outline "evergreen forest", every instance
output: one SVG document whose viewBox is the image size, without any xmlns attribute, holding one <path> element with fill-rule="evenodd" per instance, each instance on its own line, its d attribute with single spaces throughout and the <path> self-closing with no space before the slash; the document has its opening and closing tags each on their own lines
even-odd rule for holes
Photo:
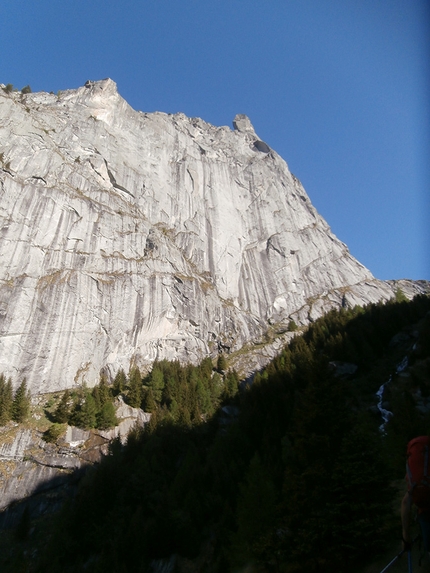
<svg viewBox="0 0 430 573">
<path fill-rule="evenodd" d="M 152 413 L 151 422 L 131 433 L 125 446 L 114 440 L 107 455 L 83 477 L 76 493 L 57 514 L 35 519 L 15 541 L 21 549 L 6 566 L 6 570 L 34 573 L 147 573 L 159 571 L 221 573 L 292 573 L 359 572 L 401 537 L 398 506 L 407 441 L 430 430 L 430 335 L 430 297 L 421 295 L 412 299 L 330 311 L 296 336 L 252 381 L 241 381 L 236 371 L 228 369 L 228 356 L 221 355 L 215 365 L 209 357 L 196 367 L 167 361 L 156 362 L 149 374 L 143 377 L 136 366 L 127 375 L 120 370 L 111 385 L 103 375 L 94 390 L 83 389 L 79 396 L 66 392 L 53 413 L 54 424 L 71 423 L 84 427 L 109 427 L 115 424 L 114 398 L 121 395 L 128 404 Z M 386 382 L 384 398 L 392 414 L 384 425 L 377 407 L 376 391 Z M 0 398 L 7 391 L 8 383 L 0 378 Z M 38 531 L 43 531 L 43 543 L 31 544 Z"/>
</svg>

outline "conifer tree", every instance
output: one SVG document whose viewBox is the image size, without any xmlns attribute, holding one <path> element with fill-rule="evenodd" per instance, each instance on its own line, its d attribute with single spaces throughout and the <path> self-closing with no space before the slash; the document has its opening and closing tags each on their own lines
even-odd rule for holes
<svg viewBox="0 0 430 573">
<path fill-rule="evenodd" d="M 66 389 L 63 395 L 60 400 L 56 409 L 53 414 L 53 418 L 55 422 L 59 423 L 59 424 L 68 422 L 70 414 L 70 392 Z"/>
<path fill-rule="evenodd" d="M 165 404 L 169 406 L 173 401 L 177 401 L 179 396 L 178 383 L 176 379 L 175 379 L 173 375 L 168 375 L 166 381 L 163 391 L 162 400 Z"/>
<path fill-rule="evenodd" d="M 183 426 L 188 427 L 192 426 L 191 419 L 191 415 L 186 403 L 179 408 L 178 415 L 178 423 Z"/>
<path fill-rule="evenodd" d="M 96 403 L 93 396 L 88 390 L 85 395 L 85 399 L 82 405 L 80 416 L 80 424 L 82 428 L 88 429 L 96 427 L 96 420 L 97 410 Z"/>
<path fill-rule="evenodd" d="M 141 407 L 143 388 L 142 387 L 142 380 L 139 368 L 135 365 L 131 370 L 129 376 L 129 385 L 127 399 L 128 402 L 132 407 L 139 408 Z"/>
<path fill-rule="evenodd" d="M 86 389 L 85 387 L 77 390 L 73 392 L 73 402 L 70 409 L 70 413 L 68 422 L 72 425 L 79 426 L 79 418 L 82 405 L 84 398 L 84 393 Z"/>
<path fill-rule="evenodd" d="M 165 384 L 164 379 L 163 371 L 161 369 L 158 365 L 154 365 L 150 375 L 148 385 L 152 389 L 153 397 L 156 403 L 159 404 L 161 403 L 163 390 Z"/>
<path fill-rule="evenodd" d="M 96 406 L 99 412 L 107 402 L 111 400 L 112 395 L 108 386 L 106 378 L 104 375 L 101 375 L 99 384 L 95 386 L 92 391 L 92 394 L 95 400 Z"/>
<path fill-rule="evenodd" d="M 84 387 L 82 394 L 76 398 L 76 400 L 71 413 L 70 420 L 73 425 L 83 428 L 88 429 L 96 427 L 96 422 L 97 408 L 95 400 L 91 392 Z"/>
<path fill-rule="evenodd" d="M 125 390 L 127 383 L 127 378 L 125 373 L 123 369 L 121 368 L 117 373 L 114 379 L 113 384 L 113 395 L 116 396 L 123 393 Z"/>
<path fill-rule="evenodd" d="M 173 421 L 177 421 L 179 416 L 179 408 L 178 404 L 175 399 L 172 399 L 172 400 L 169 407 L 169 411 L 171 418 Z"/>
<path fill-rule="evenodd" d="M 102 407 L 100 411 L 98 412 L 97 417 L 97 428 L 102 429 L 106 429 L 111 428 L 116 426 L 118 422 L 116 417 L 114 405 L 111 401 L 107 401 Z"/>
<path fill-rule="evenodd" d="M 25 421 L 28 416 L 30 412 L 30 395 L 27 389 L 26 379 L 24 379 L 16 391 L 14 397 L 12 405 L 12 416 L 13 420 L 17 422 L 21 422 Z"/>
<path fill-rule="evenodd" d="M 212 375 L 213 368 L 212 359 L 209 357 L 205 357 L 200 364 L 199 369 L 202 375 L 205 379 L 210 379 Z"/>
<path fill-rule="evenodd" d="M 13 392 L 11 379 L 6 380 L 2 373 L 0 376 L 0 426 L 5 425 L 11 419 L 12 413 Z"/>
<path fill-rule="evenodd" d="M 156 403 L 154 399 L 153 394 L 152 388 L 149 388 L 146 392 L 145 394 L 143 408 L 145 412 L 153 413 L 156 409 Z"/>
<path fill-rule="evenodd" d="M 219 403 L 219 400 L 223 390 L 223 381 L 222 377 L 218 372 L 214 372 L 212 376 L 209 381 L 209 386 L 211 401 L 214 410 L 216 409 Z"/>
<path fill-rule="evenodd" d="M 196 384 L 195 390 L 198 406 L 201 413 L 206 414 L 212 414 L 214 410 L 212 403 L 211 398 L 210 390 L 208 386 L 202 378 L 198 378 Z"/>
<path fill-rule="evenodd" d="M 225 379 L 224 396 L 226 398 L 233 398 L 237 394 L 239 385 L 239 376 L 235 370 L 229 370 Z"/>
<path fill-rule="evenodd" d="M 218 356 L 217 361 L 217 370 L 220 374 L 221 373 L 227 370 L 228 365 L 224 354 L 222 353 L 221 352 Z"/>
<path fill-rule="evenodd" d="M 46 442 L 52 442 L 50 443 L 56 442 L 65 429 L 63 424 L 55 423 L 53 423 L 43 434 L 43 440 Z"/>
</svg>

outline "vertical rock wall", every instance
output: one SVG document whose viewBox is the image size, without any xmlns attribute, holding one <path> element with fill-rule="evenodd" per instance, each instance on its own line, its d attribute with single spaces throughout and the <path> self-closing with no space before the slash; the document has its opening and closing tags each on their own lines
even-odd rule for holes
<svg viewBox="0 0 430 573">
<path fill-rule="evenodd" d="M 121 367 L 127 371 L 133 361 L 146 368 L 156 357 L 196 362 L 208 354 L 216 355 L 220 348 L 236 351 L 248 343 L 261 340 L 269 328 L 282 333 L 291 317 L 302 324 L 340 303 L 360 304 L 390 298 L 393 288 L 377 280 L 349 254 L 347 247 L 335 237 L 314 208 L 300 183 L 289 171 L 285 162 L 265 143 L 259 140 L 247 116 L 236 116 L 233 129 L 214 126 L 182 114 L 146 113 L 134 111 L 119 95 L 113 80 L 105 80 L 59 94 L 7 94 L 0 88 L 0 371 L 12 376 L 15 384 L 25 375 L 32 392 L 54 391 L 82 383 L 95 384 L 102 366 L 114 373 Z"/>
</svg>

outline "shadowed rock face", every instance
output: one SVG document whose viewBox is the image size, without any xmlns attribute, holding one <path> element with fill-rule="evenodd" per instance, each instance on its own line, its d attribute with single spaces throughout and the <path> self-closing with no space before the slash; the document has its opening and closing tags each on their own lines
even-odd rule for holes
<svg viewBox="0 0 430 573">
<path fill-rule="evenodd" d="M 14 503 L 25 498 L 33 517 L 58 509 L 71 489 L 91 465 L 100 462 L 101 458 L 109 453 L 109 444 L 116 437 L 124 444 L 130 431 L 137 426 L 142 427 L 150 420 L 151 414 L 125 404 L 121 396 L 116 399 L 115 408 L 119 424 L 108 430 L 84 430 L 70 425 L 55 443 L 46 443 L 42 438 L 42 432 L 34 429 L 20 427 L 14 422 L 0 428 L 0 528 L 15 526 L 22 513 L 23 507 L 9 507 Z M 10 511 L 3 512 L 8 506 Z"/>
<path fill-rule="evenodd" d="M 114 81 L 107 79 L 59 94 L 7 94 L 0 88 L 0 369 L 18 384 L 24 375 L 32 392 L 46 392 L 68 388 L 84 380 L 90 385 L 96 382 L 102 366 L 114 373 L 121 367 L 127 371 L 131 362 L 148 367 L 157 357 L 195 362 L 221 348 L 236 351 L 248 343 L 261 340 L 267 331 L 282 332 L 291 318 L 301 325 L 339 304 L 362 304 L 392 297 L 393 287 L 374 279 L 369 271 L 353 258 L 315 210 L 299 181 L 290 173 L 284 160 L 258 138 L 247 116 L 236 115 L 233 129 L 217 127 L 181 114 L 135 112 L 118 94 Z"/>
</svg>

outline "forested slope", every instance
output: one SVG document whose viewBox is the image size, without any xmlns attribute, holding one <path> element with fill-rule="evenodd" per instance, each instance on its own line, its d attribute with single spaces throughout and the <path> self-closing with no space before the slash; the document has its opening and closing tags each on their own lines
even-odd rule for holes
<svg viewBox="0 0 430 573">
<path fill-rule="evenodd" d="M 430 297 L 418 296 L 411 302 L 393 302 L 331 312 L 312 324 L 306 332 L 298 336 L 248 385 L 239 388 L 236 373 L 214 374 L 208 360 L 196 369 L 169 362 L 157 363 L 152 374 L 138 384 L 140 399 L 154 411 L 150 425 L 132 434 L 126 447 L 114 442 L 109 456 L 83 480 L 77 496 L 53 521 L 39 520 L 19 544 L 29 550 L 26 557 L 16 551 L 5 566 L 31 572 L 154 572 L 164 559 L 170 562 L 174 571 L 226 572 L 230 571 L 293 572 L 357 571 L 384 551 L 387 543 L 400 536 L 398 517 L 393 510 L 398 492 L 392 485 L 402 477 L 405 446 L 409 437 L 430 431 L 430 417 L 427 398 L 430 394 Z M 394 413 L 384 428 L 376 406 L 376 391 L 391 378 L 384 395 L 385 406 Z M 40 531 L 44 534 L 43 547 L 34 543 Z M 396 366 L 407 356 L 407 365 L 400 373 Z"/>
</svg>

